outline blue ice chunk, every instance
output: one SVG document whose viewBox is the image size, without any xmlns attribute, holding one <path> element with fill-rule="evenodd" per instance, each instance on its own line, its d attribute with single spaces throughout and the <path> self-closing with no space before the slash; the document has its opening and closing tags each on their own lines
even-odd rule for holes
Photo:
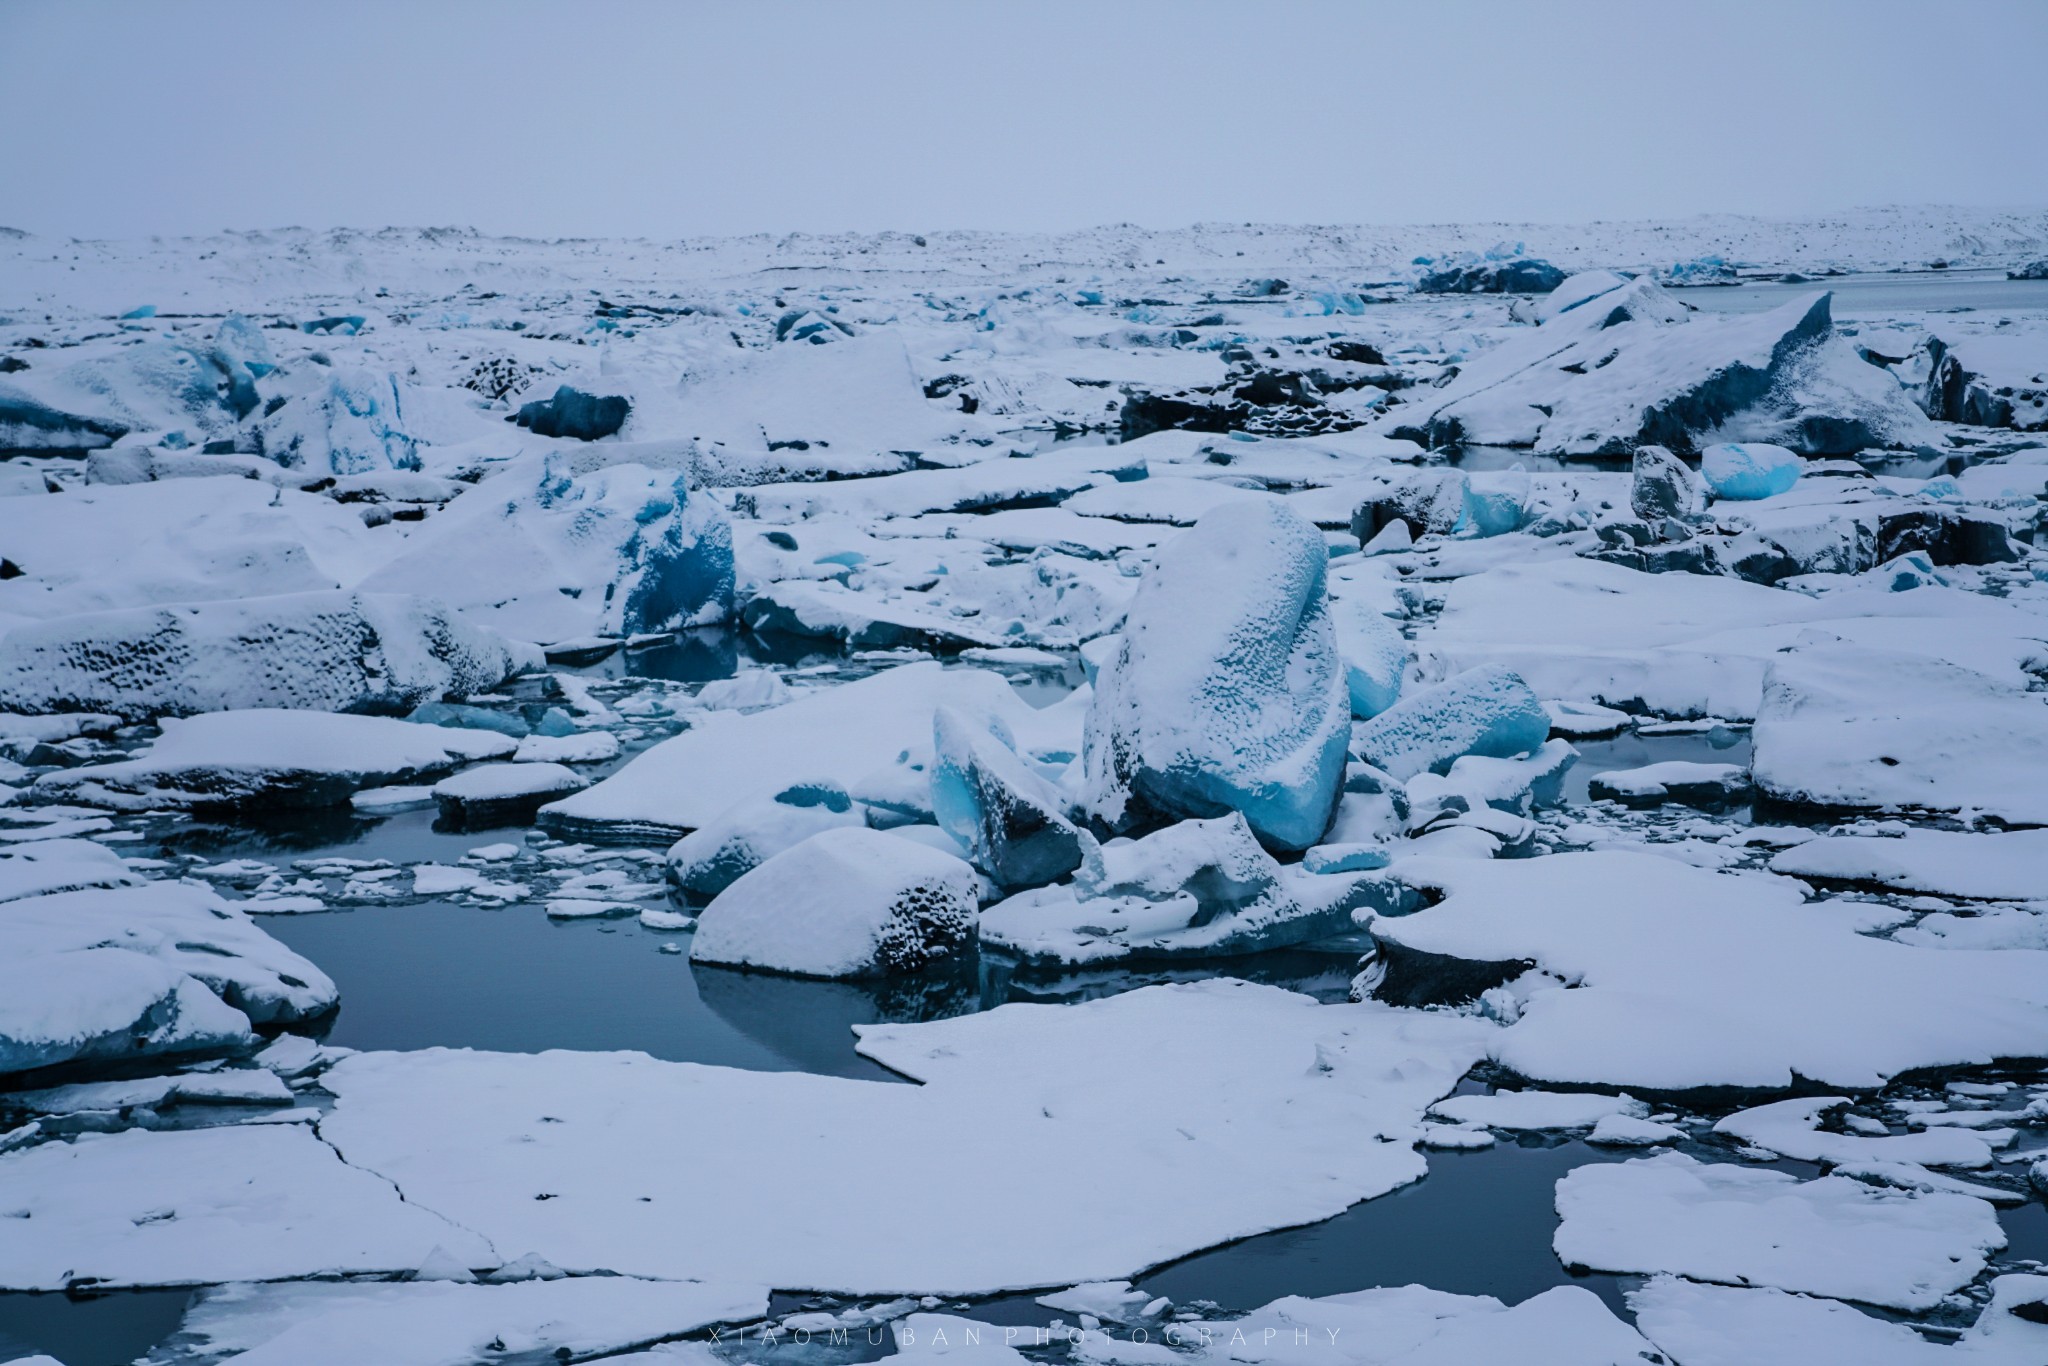
<svg viewBox="0 0 2048 1366">
<path fill-rule="evenodd" d="M 672 483 L 672 509 L 662 520 L 642 526 L 623 549 L 631 584 L 622 610 L 621 629 L 627 634 L 661 632 L 711 615 L 721 619 L 730 614 L 736 575 L 730 523 L 709 499 L 690 499 L 685 475 L 678 474 Z"/>
<path fill-rule="evenodd" d="M 1801 475 L 1802 463 L 1799 455 L 1784 447 L 1759 443 L 1725 443 L 1707 447 L 1702 453 L 1700 473 L 1718 500 L 1758 500 L 1785 493 L 1795 485 Z"/>
<path fill-rule="evenodd" d="M 548 737 L 561 737 L 577 733 L 577 728 L 568 713 L 557 707 L 548 707 L 532 727 L 532 734 Z"/>
<path fill-rule="evenodd" d="M 418 723 L 451 728 L 486 730 L 524 739 L 531 731 L 525 720 L 515 713 L 497 711 L 484 707 L 435 701 L 423 704 L 409 713 L 406 719 Z"/>
<path fill-rule="evenodd" d="M 536 435 L 590 441 L 613 435 L 621 430 L 631 412 L 631 400 L 623 395 L 593 395 L 563 384 L 550 398 L 524 404 L 511 419 L 518 425 L 532 430 Z"/>
<path fill-rule="evenodd" d="M 1467 671 L 1403 699 L 1379 715 L 1353 727 L 1352 749 L 1365 761 L 1405 781 L 1423 772 L 1447 773 L 1456 760 L 1467 755 L 1507 758 L 1534 752 L 1545 743 L 1551 722 L 1538 697 L 1516 673 L 1494 665 Z"/>
<path fill-rule="evenodd" d="M 1464 490 L 1464 507 L 1461 527 L 1480 538 L 1510 533 L 1519 529 L 1525 519 L 1531 481 L 1525 468 L 1517 462 L 1510 470 L 1494 476 L 1482 476 L 1467 480 Z"/>
<path fill-rule="evenodd" d="M 300 324 L 301 330 L 307 334 L 353 336 L 358 334 L 367 321 L 362 315 L 341 315 L 305 321 Z"/>
<path fill-rule="evenodd" d="M 1101 667 L 1086 724 L 1083 758 L 1088 810 L 1115 830 L 1129 830 L 1179 818 L 1212 818 L 1239 811 L 1263 844 L 1298 851 L 1316 843 L 1328 824 L 1344 773 L 1350 707 L 1327 595 L 1327 551 L 1317 528 L 1277 500 L 1260 499 L 1214 509 L 1164 547 L 1131 602 L 1120 647 Z"/>
<path fill-rule="evenodd" d="M 1365 843 L 1318 845 L 1305 853 L 1300 866 L 1308 872 L 1319 874 L 1336 874 L 1369 871 L 1386 867 L 1390 861 L 1390 853 L 1384 845 Z"/>
<path fill-rule="evenodd" d="M 1879 566 L 1873 572 L 1890 592 L 1901 592 L 1927 586 L 1945 586 L 1947 581 L 1937 570 L 1930 557 L 1923 551 L 1911 551 Z"/>
<path fill-rule="evenodd" d="M 1411 658 L 1410 646 L 1397 627 L 1383 615 L 1354 599 L 1340 598 L 1332 602 L 1331 613 L 1338 651 L 1343 661 L 1352 716 L 1362 719 L 1373 717 L 1390 708 L 1399 697 L 1404 673 Z"/>
<path fill-rule="evenodd" d="M 153 305 L 143 305 L 121 314 L 120 319 L 125 321 L 132 320 L 141 320 L 155 317 L 158 309 Z"/>
<path fill-rule="evenodd" d="M 1016 888 L 1044 885 L 1077 869 L 1083 861 L 1080 833 L 1067 814 L 1067 803 L 1052 785 L 1029 767 L 1000 728 L 970 717 L 953 707 L 941 706 L 934 712 L 934 763 L 930 774 L 932 807 L 938 824 L 968 849 L 973 860 L 1001 886 Z"/>
</svg>

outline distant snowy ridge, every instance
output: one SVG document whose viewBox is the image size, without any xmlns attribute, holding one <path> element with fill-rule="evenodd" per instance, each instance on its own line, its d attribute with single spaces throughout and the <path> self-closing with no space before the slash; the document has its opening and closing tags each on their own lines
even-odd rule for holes
<svg viewBox="0 0 2048 1366">
<path fill-rule="evenodd" d="M 2048 254 L 2048 210 L 1893 205 L 1788 220 L 1721 214 L 1674 219 L 1568 225 L 1520 223 L 1298 226 L 1215 223 L 1159 231 L 1122 223 L 1054 235 L 966 231 L 757 235 L 675 239 L 538 239 L 484 235 L 468 228 L 282 229 L 128 241 L 90 241 L 0 232 L 0 311 L 35 306 L 123 310 L 145 295 L 165 310 L 243 307 L 290 293 L 354 296 L 473 284 L 480 289 L 653 289 L 765 272 L 834 269 L 1011 286 L 1107 276 L 1253 277 L 1271 274 L 1360 284 L 1409 278 L 1417 257 L 1438 258 L 1508 246 L 1567 268 L 1664 269 L 1714 256 L 1742 268 L 1805 273 L 1933 268 L 2008 268 Z"/>
</svg>

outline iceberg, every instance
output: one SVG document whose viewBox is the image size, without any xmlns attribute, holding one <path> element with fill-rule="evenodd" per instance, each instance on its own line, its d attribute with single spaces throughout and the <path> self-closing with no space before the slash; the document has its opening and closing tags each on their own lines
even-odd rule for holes
<svg viewBox="0 0 2048 1366">
<path fill-rule="evenodd" d="M 1790 490 L 1798 481 L 1804 463 L 1797 454 L 1781 446 L 1753 443 L 1722 443 L 1707 447 L 1701 454 L 1701 474 L 1716 499 L 1725 501 L 1758 500 L 1777 496 Z"/>
<path fill-rule="evenodd" d="M 333 591 L 103 611 L 17 625 L 0 638 L 0 709 L 19 712 L 95 711 L 135 719 L 237 709 L 282 708 L 397 714 L 440 698 L 488 691 L 512 674 L 542 666 L 539 650 L 459 619 L 437 602 L 400 594 L 361 594 Z"/>
<path fill-rule="evenodd" d="M 540 436 L 592 441 L 617 434 L 625 424 L 632 407 L 630 399 L 623 396 L 596 396 L 562 384 L 550 398 L 523 404 L 510 420 Z"/>
<path fill-rule="evenodd" d="M 1364 761 L 1404 781 L 1424 772 L 1447 773 L 1455 761 L 1468 755 L 1507 759 L 1539 749 L 1550 734 L 1549 716 L 1542 703 L 1516 673 L 1494 666 L 1469 670 L 1400 700 L 1387 710 L 1352 727 L 1351 749 Z"/>
<path fill-rule="evenodd" d="M 561 458 L 551 455 L 522 457 L 424 523 L 400 553 L 360 583 L 365 591 L 413 591 L 423 585 L 470 620 L 523 639 L 544 643 L 593 635 L 630 636 L 722 621 L 731 614 L 735 584 L 731 528 L 724 514 L 706 497 L 690 493 L 685 476 L 626 463 L 572 476 Z"/>
<path fill-rule="evenodd" d="M 745 801 L 679 840 L 666 852 L 668 878 L 685 894 L 700 899 L 714 898 L 740 877 L 767 860 L 825 830 L 864 824 L 864 818 L 841 786 L 821 783 L 799 784 L 769 797 Z"/>
<path fill-rule="evenodd" d="M 1349 596 L 1332 599 L 1331 614 L 1338 652 L 1343 662 L 1352 717 L 1366 719 L 1383 713 L 1398 700 L 1405 671 L 1413 655 L 1407 641 L 1392 621 L 1362 600 Z"/>
<path fill-rule="evenodd" d="M 256 451 L 284 466 L 339 476 L 368 474 L 386 470 L 417 471 L 421 466 L 417 439 L 406 429 L 399 383 L 394 376 L 361 369 L 318 371 L 310 384 L 254 425 Z"/>
<path fill-rule="evenodd" d="M 1632 463 L 1630 503 L 1635 516 L 1656 529 L 1667 519 L 1690 521 L 1700 518 L 1706 511 L 1706 489 L 1700 477 L 1669 451 L 1660 446 L 1646 445 L 1635 450 Z"/>
<path fill-rule="evenodd" d="M 932 806 L 937 821 L 1001 887 L 1041 886 L 1074 871 L 1083 860 L 1081 834 L 1067 814 L 1068 801 L 1015 751 L 1014 742 L 998 728 L 943 705 L 934 711 Z"/>
<path fill-rule="evenodd" d="M 825 830 L 764 861 L 721 891 L 701 914 L 690 951 L 691 961 L 825 978 L 860 978 L 915 973 L 960 960 L 975 944 L 980 881 L 964 860 L 888 834 L 853 825 Z"/>
<path fill-rule="evenodd" d="M 1275 501 L 1220 507 L 1162 549 L 1128 611 L 1121 647 L 1101 672 L 1088 716 L 1084 753 L 1087 807 L 1112 828 L 1126 830 L 1178 817 L 1210 818 L 1238 810 L 1261 840 L 1281 849 L 1305 849 L 1319 840 L 1330 819 L 1343 778 L 1350 706 L 1326 591 L 1327 552 L 1316 528 Z"/>
<path fill-rule="evenodd" d="M 1097 965 L 1118 961 L 1244 955 L 1352 931 L 1359 913 L 1400 911 L 1412 905 L 1400 883 L 1376 872 L 1348 873 L 1281 866 L 1260 846 L 1241 813 L 1179 823 L 1135 841 L 1117 841 L 1093 851 L 1070 884 L 1044 887 L 1015 895 L 986 909 L 981 920 L 983 944 L 1035 967 Z"/>
</svg>

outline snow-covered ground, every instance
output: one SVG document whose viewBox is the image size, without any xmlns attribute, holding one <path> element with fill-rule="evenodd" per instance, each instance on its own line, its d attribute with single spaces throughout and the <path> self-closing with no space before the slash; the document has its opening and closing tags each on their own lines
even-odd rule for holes
<svg viewBox="0 0 2048 1366">
<path fill-rule="evenodd" d="M 51 1326 L 50 1292 L 116 1291 L 81 1316 L 193 1290 L 181 1323 L 136 1341 L 151 1362 L 815 1361 L 883 1354 L 1100 1362 L 1893 1362 L 2040 1366 L 2048 1339 L 2048 279 L 2048 213 L 1878 208 L 1801 221 L 1319 227 L 539 242 L 453 231 L 268 232 L 115 244 L 0 234 L 0 1354 L 87 1349 Z M 1378 1273 L 1335 1294 L 1283 1240 L 1416 1182 L 1453 1183 L 1525 1147 L 1584 1156 L 1543 1192 L 1537 1292 L 1503 1298 Z M 1150 1288 L 1165 1265 L 1243 1240 L 1281 1279 L 1179 1302 Z M 640 1025 L 644 972 L 571 981 L 601 961 L 659 960 L 695 1011 L 669 1031 Z M 412 955 L 458 914 L 476 939 L 448 960 Z"/>
</svg>

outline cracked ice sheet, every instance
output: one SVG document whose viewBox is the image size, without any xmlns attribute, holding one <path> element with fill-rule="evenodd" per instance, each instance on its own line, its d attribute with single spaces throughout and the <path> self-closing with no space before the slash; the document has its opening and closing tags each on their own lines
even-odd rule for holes
<svg viewBox="0 0 2048 1366">
<path fill-rule="evenodd" d="M 1710 872 L 1649 854 L 1604 851 L 1499 861 L 1411 858 L 1399 868 L 1405 881 L 1447 893 L 1439 904 L 1404 918 L 1376 917 L 1370 930 L 1385 949 L 1480 963 L 1529 962 L 1570 988 L 1536 991 L 1516 1023 L 1494 1038 L 1493 1058 L 1530 1080 L 1674 1091 L 1713 1086 L 1784 1088 L 1801 1078 L 1840 1088 L 1876 1087 L 1906 1069 L 2048 1056 L 2048 953 L 2030 950 L 1920 949 L 1859 934 L 1871 908 L 1847 901 L 1803 903 L 1798 883 L 1768 875 Z"/>
<path fill-rule="evenodd" d="M 1476 1363 L 1512 1362 L 1516 1366 L 1645 1366 L 1652 1346 L 1584 1288 L 1558 1286 L 1511 1307 L 1490 1296 L 1457 1295 L 1413 1285 L 1312 1298 L 1293 1296 L 1277 1300 L 1239 1319 L 1152 1326 L 1149 1346 L 1088 1331 L 1072 1352 L 1073 1360 L 1089 1364 L 1190 1362 L 1244 1365 L 1324 1361 L 1336 1366 L 1472 1366 Z M 940 1314 L 918 1314 L 896 1325 L 898 1357 L 929 1362 L 941 1357 L 993 1361 L 996 1366 L 1018 1366 L 1028 1360 L 1008 1343 L 1033 1343 L 1032 1333 Z M 972 1346 L 966 1330 L 979 1328 L 979 1346 Z"/>
<path fill-rule="evenodd" d="M 1915 1312 L 1929 1310 L 1984 1270 L 1987 1254 L 2005 1246 L 2006 1237 L 1989 1202 L 1960 1194 L 1907 1192 L 1873 1187 L 1840 1175 L 1805 1182 L 1787 1173 L 1732 1164 L 1706 1164 L 1676 1152 L 1618 1163 L 1578 1166 L 1557 1183 L 1556 1204 L 1561 1220 L 1552 1244 L 1562 1262 L 1604 1271 L 1643 1273 L 1669 1272 L 1704 1281 L 1774 1286 Z"/>
<path fill-rule="evenodd" d="M 490 1285 L 441 1282 L 395 1283 L 234 1284 L 207 1291 L 187 1310 L 175 1342 L 150 1359 L 168 1366 L 230 1359 L 239 1366 L 463 1366 L 507 1355 L 519 1360 L 585 1359 L 637 1348 L 714 1325 L 757 1319 L 767 1308 L 767 1288 L 735 1284 L 600 1277 Z"/>
<path fill-rule="evenodd" d="M 404 1272 L 416 1267 L 439 1245 L 465 1265 L 488 1267 L 500 1261 L 487 1242 L 418 1205 L 404 1202 L 388 1182 L 339 1160 L 334 1149 L 300 1126 L 258 1125 L 175 1131 L 134 1130 L 49 1143 L 0 1156 L 0 1289 L 54 1290 L 81 1281 L 105 1287 L 167 1286 L 355 1272 Z"/>
<path fill-rule="evenodd" d="M 389 1178 L 414 1202 L 566 1269 L 677 1277 L 706 1276 L 844 1293 L 979 1293 L 1115 1279 L 1220 1242 L 1321 1219 L 1421 1177 L 1426 1165 L 1411 1145 L 1421 1114 L 1482 1055 L 1493 1026 L 1469 1017 L 1368 1006 L 1323 1006 L 1295 993 L 1226 979 L 1147 989 L 1077 1006 L 1012 1005 L 952 1021 L 862 1029 L 862 1052 L 927 1084 L 916 1086 L 660 1062 L 635 1053 L 509 1055 L 446 1050 L 354 1055 L 325 1075 L 339 1102 L 322 1130 L 352 1161 Z"/>
<path fill-rule="evenodd" d="M 2048 1297 L 2048 1276 L 2008 1275 L 1993 1281 L 1993 1301 L 1953 1346 L 1934 1344 L 1908 1326 L 1881 1320 L 1843 1304 L 1766 1289 L 1745 1289 L 1697 1284 L 1661 1275 L 1628 1296 L 1643 1332 L 1684 1366 L 1814 1366 L 1817 1362 L 1860 1366 L 2037 1366 L 2048 1359 L 2048 1326 L 2018 1318 L 2010 1307 Z"/>
</svg>

